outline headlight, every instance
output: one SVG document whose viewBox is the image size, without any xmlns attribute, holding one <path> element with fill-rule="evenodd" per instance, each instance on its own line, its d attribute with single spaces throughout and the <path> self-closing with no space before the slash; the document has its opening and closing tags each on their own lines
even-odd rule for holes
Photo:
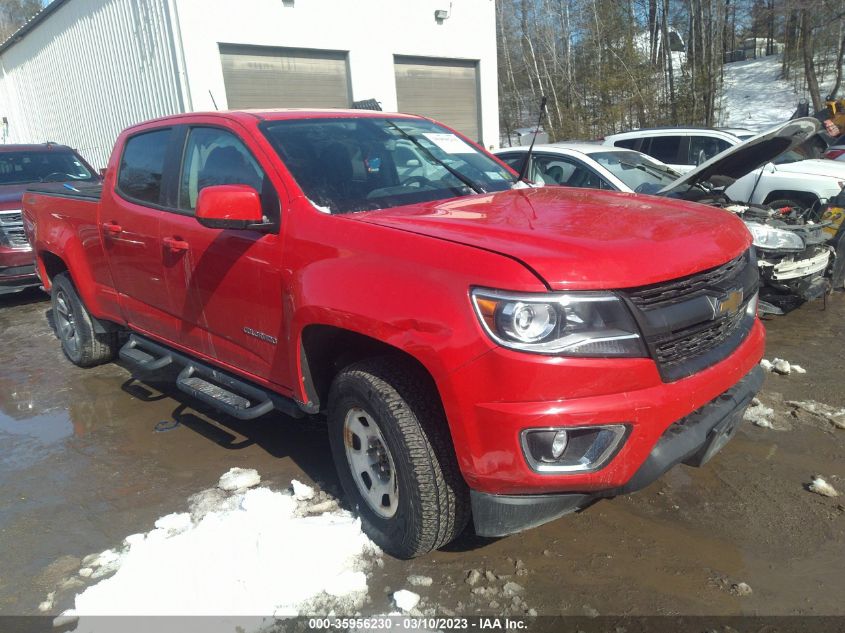
<svg viewBox="0 0 845 633">
<path fill-rule="evenodd" d="M 798 235 L 790 231 L 776 228 L 767 225 L 754 222 L 746 222 L 746 225 L 753 237 L 753 242 L 754 246 L 765 249 L 778 250 L 803 250 L 805 246 L 803 239 Z"/>
<path fill-rule="evenodd" d="M 471 292 L 473 304 L 484 329 L 492 339 L 504 347 L 537 353 L 595 357 L 643 357 L 647 355 L 637 327 L 629 311 L 621 299 L 610 293 L 583 292 L 577 293 L 513 293 L 477 288 Z"/>
</svg>

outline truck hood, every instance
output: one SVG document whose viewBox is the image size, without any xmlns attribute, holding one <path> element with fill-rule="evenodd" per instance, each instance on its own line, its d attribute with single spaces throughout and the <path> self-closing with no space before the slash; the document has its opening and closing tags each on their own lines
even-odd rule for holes
<svg viewBox="0 0 845 633">
<path fill-rule="evenodd" d="M 718 154 L 660 190 L 657 195 L 666 195 L 681 189 L 686 190 L 694 186 L 710 182 L 718 186 L 728 186 L 743 176 L 768 163 L 781 154 L 803 143 L 815 134 L 819 128 L 819 123 L 815 118 L 807 117 L 790 121 L 753 137 Z M 801 165 L 809 161 L 800 161 Z"/>
<path fill-rule="evenodd" d="M 837 178 L 845 182 L 845 163 L 826 159 L 808 159 L 799 161 L 775 165 L 776 171 L 798 174 Z"/>
<path fill-rule="evenodd" d="M 726 211 L 692 203 L 643 195 L 572 188 L 550 187 L 516 190 L 353 214 L 346 217 L 492 251 L 521 261 L 553 289 L 609 289 L 640 286 L 684 276 L 725 263 L 750 246 L 751 236 L 738 218 Z"/>
</svg>

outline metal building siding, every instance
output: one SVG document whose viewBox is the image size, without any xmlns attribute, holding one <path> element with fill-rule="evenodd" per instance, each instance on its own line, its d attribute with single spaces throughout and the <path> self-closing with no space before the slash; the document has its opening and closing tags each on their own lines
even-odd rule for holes
<svg viewBox="0 0 845 633">
<path fill-rule="evenodd" d="M 168 2 L 160 0 L 69 0 L 0 55 L 0 116 L 7 117 L 9 126 L 7 142 L 40 142 L 49 140 L 75 146 L 95 167 L 105 166 L 115 139 L 123 128 L 144 120 L 183 111 L 182 100 Z"/>
</svg>

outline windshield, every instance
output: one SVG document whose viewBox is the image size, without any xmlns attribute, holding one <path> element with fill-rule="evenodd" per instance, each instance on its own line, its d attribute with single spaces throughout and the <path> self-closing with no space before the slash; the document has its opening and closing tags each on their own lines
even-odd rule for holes
<svg viewBox="0 0 845 633">
<path fill-rule="evenodd" d="M 93 175 L 89 170 L 75 154 L 69 151 L 51 150 L 31 151 L 5 152 L 0 153 L 0 185 L 24 184 L 42 182 L 52 182 L 86 180 L 94 179 Z"/>
<path fill-rule="evenodd" d="M 614 151 L 592 153 L 588 155 L 618 178 L 633 191 L 640 193 L 656 193 L 679 178 L 679 174 L 670 169 L 651 160 L 642 154 L 635 152 Z"/>
<path fill-rule="evenodd" d="M 516 179 L 507 169 L 448 130 L 428 120 L 352 117 L 342 118 L 273 121 L 262 124 L 261 128 L 307 197 L 321 210 L 335 214 L 377 209 L 509 189 Z"/>
</svg>

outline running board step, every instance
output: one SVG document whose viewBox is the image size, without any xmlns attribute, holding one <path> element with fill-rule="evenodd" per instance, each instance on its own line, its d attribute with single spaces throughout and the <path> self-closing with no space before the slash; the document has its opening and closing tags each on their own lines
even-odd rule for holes
<svg viewBox="0 0 845 633">
<path fill-rule="evenodd" d="M 155 371 L 163 368 L 173 363 L 173 356 L 168 350 L 138 337 L 131 335 L 128 341 L 123 345 L 119 351 L 119 357 L 127 363 L 134 371 L 145 372 Z"/>
<path fill-rule="evenodd" d="M 273 410 L 275 405 L 265 392 L 231 376 L 198 364 L 191 363 L 184 367 L 175 382 L 179 389 L 195 398 L 212 406 L 237 419 L 248 420 L 256 418 Z"/>
<path fill-rule="evenodd" d="M 175 384 L 181 391 L 237 419 L 246 420 L 255 419 L 276 409 L 293 418 L 305 418 L 305 412 L 295 401 L 270 390 L 266 390 L 243 379 L 237 378 L 231 374 L 208 365 L 137 334 L 131 334 L 129 340 L 120 350 L 119 355 L 134 372 L 150 372 L 172 365 L 182 367 Z"/>
</svg>

